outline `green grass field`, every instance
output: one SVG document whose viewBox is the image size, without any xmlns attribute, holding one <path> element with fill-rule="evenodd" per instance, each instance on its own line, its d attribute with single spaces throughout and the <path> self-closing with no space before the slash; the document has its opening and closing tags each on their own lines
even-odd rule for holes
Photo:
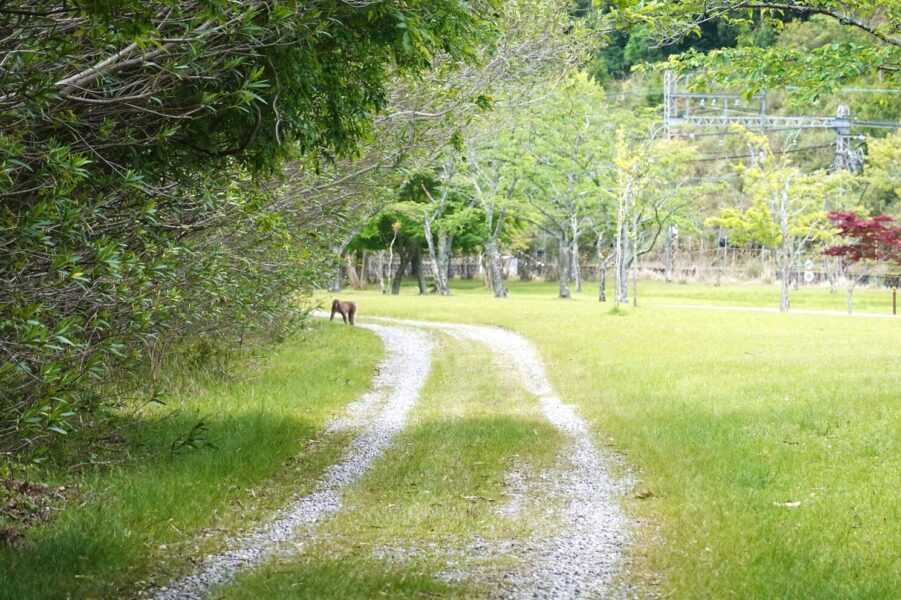
<svg viewBox="0 0 901 600">
<path fill-rule="evenodd" d="M 132 598 L 137 590 L 151 584 L 165 585 L 171 575 L 186 571 L 201 554 L 221 548 L 225 535 L 249 527 L 284 504 L 292 493 L 308 490 L 347 441 L 340 436 L 318 439 L 325 422 L 369 388 L 374 367 L 382 351 L 378 338 L 365 330 L 314 325 L 313 329 L 299 334 L 225 381 L 211 377 L 197 382 L 196 391 L 176 397 L 165 406 L 148 406 L 133 423 L 117 431 L 128 436 L 121 453 L 136 451 L 145 459 L 85 472 L 67 469 L 49 470 L 39 475 L 56 483 L 78 487 L 78 495 L 55 519 L 33 530 L 16 548 L 0 548 L 0 598 L 15 600 L 58 598 Z M 174 456 L 169 451 L 171 442 L 184 435 L 201 419 L 209 426 L 208 437 L 215 446 Z"/>
<path fill-rule="evenodd" d="M 638 481 L 624 504 L 636 523 L 626 576 L 637 592 L 677 598 L 898 598 L 901 574 L 901 319 L 662 308 L 666 304 L 776 307 L 776 287 L 640 284 L 638 309 L 598 303 L 593 285 L 570 300 L 557 299 L 554 284 L 512 282 L 510 298 L 497 300 L 476 281 L 454 281 L 452 297 L 420 296 L 407 284 L 399 297 L 349 290 L 340 294 L 359 303 L 358 318 L 385 316 L 497 325 L 522 333 L 538 347 L 557 391 L 591 423 L 596 443 L 622 455 Z M 77 485 L 78 493 L 54 519 L 31 530 L 19 547 L 0 550 L 0 598 L 124 598 L 185 571 L 204 553 L 220 549 L 226 536 L 246 530 L 284 504 L 292 493 L 305 493 L 345 446 L 347 435 L 321 436 L 323 424 L 368 389 L 381 348 L 377 337 L 361 328 L 321 322 L 247 365 L 222 383 L 211 376 L 163 407 L 149 406 L 123 429 L 124 445 L 148 459 L 88 470 L 46 467 L 40 474 L 56 485 Z M 213 594 L 222 598 L 483 597 L 480 580 L 449 582 L 438 576 L 448 567 L 446 549 L 463 548 L 478 534 L 491 541 L 527 536 L 531 520 L 499 517 L 495 508 L 505 500 L 504 475 L 512 468 L 539 471 L 552 465 L 561 441 L 513 375 L 482 347 L 438 335 L 433 372 L 404 430 L 370 472 L 346 491 L 343 510 L 319 526 L 295 556 L 268 564 Z M 795 294 L 793 307 L 843 311 L 843 296 L 813 287 Z M 203 419 L 215 447 L 171 455 L 169 445 Z M 884 313 L 885 291 L 858 290 L 860 309 Z M 378 558 L 399 549 L 409 551 L 403 561 Z"/>
<path fill-rule="evenodd" d="M 763 305 L 776 288 L 640 285 L 640 308 L 611 313 L 611 305 L 598 303 L 594 289 L 567 301 L 555 298 L 555 287 L 548 284 L 512 284 L 510 298 L 497 301 L 476 282 L 458 282 L 454 297 L 420 297 L 408 286 L 398 298 L 370 292 L 343 292 L 341 296 L 358 301 L 360 314 L 493 324 L 519 331 L 538 345 L 558 390 L 593 424 L 599 443 L 612 442 L 642 474 L 629 510 L 645 524 L 633 549 L 633 582 L 679 598 L 896 598 L 901 582 L 901 320 L 888 319 L 653 308 L 680 299 L 706 304 Z M 794 295 L 806 309 L 842 310 L 825 289 Z M 887 293 L 864 290 L 857 302 L 876 309 Z"/>
<path fill-rule="evenodd" d="M 778 310 L 779 305 L 780 289 L 778 284 L 726 284 L 722 285 L 665 283 L 661 281 L 642 281 L 639 285 L 639 304 L 643 306 L 676 305 L 691 305 L 733 307 L 755 307 Z M 826 286 L 802 286 L 797 290 L 790 290 L 791 307 L 795 309 L 846 312 L 846 291 L 840 287 L 836 293 L 830 293 Z M 860 287 L 853 293 L 853 312 L 892 314 L 892 293 L 890 289 Z M 525 283 L 513 281 L 507 283 L 513 297 L 529 297 L 533 296 L 552 297 L 557 296 L 558 284 L 537 281 Z M 487 293 L 481 280 L 457 280 L 452 282 L 453 290 L 458 293 L 472 293 L 480 295 Z M 576 298 L 588 300 L 597 299 L 598 294 L 597 281 L 585 281 L 583 285 L 583 292 Z M 607 292 L 608 300 L 612 302 L 612 287 L 608 283 Z M 404 289 L 404 295 L 419 293 L 413 289 Z M 901 297 L 898 297 L 898 310 L 901 311 Z"/>
</svg>

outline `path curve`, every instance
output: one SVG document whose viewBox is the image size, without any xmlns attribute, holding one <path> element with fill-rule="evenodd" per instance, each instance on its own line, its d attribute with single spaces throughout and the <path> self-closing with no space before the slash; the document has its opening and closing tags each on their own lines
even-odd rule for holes
<svg viewBox="0 0 901 600">
<path fill-rule="evenodd" d="M 227 541 L 228 550 L 207 557 L 199 571 L 162 588 L 153 596 L 154 600 L 200 600 L 215 586 L 231 581 L 237 573 L 259 566 L 264 561 L 280 553 L 282 543 L 291 540 L 297 526 L 313 524 L 337 512 L 341 506 L 341 492 L 370 469 L 375 460 L 385 451 L 394 435 L 403 428 L 407 415 L 418 399 L 430 369 L 433 344 L 428 334 L 420 330 L 404 327 L 365 324 L 360 326 L 375 332 L 382 340 L 387 354 L 378 366 L 379 373 L 374 382 L 374 388 L 359 401 L 348 406 L 348 415 L 333 422 L 328 429 L 345 429 L 360 421 L 364 413 L 379 411 L 354 438 L 340 461 L 328 469 L 312 494 L 297 499 L 278 512 L 272 520 L 247 534 Z"/>
<path fill-rule="evenodd" d="M 614 478 L 609 467 L 610 460 L 600 454 L 592 441 L 590 427 L 572 405 L 563 403 L 554 391 L 537 350 L 527 339 L 511 331 L 494 327 L 380 318 L 374 320 L 438 330 L 454 337 L 475 341 L 504 356 L 515 366 L 527 391 L 539 397 L 543 414 L 553 426 L 567 437 L 567 445 L 562 454 L 567 460 L 551 482 L 550 495 L 559 501 L 553 520 L 563 525 L 549 536 L 539 534 L 526 542 L 516 554 L 521 561 L 520 567 L 501 582 L 505 598 L 567 598 L 606 597 L 622 595 L 623 590 L 616 589 L 614 582 L 622 567 L 623 551 L 628 539 L 628 521 L 618 503 L 628 484 Z"/>
</svg>

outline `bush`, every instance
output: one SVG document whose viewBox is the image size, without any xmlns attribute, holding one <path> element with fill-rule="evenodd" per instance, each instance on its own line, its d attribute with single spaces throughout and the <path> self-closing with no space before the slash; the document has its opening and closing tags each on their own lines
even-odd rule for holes
<svg viewBox="0 0 901 600">
<path fill-rule="evenodd" d="M 284 322 L 297 292 L 320 284 L 331 259 L 327 249 L 341 221 L 327 209 L 276 193 L 270 179 L 289 158 L 312 170 L 330 158 L 350 155 L 371 129 L 371 115 L 386 103 L 386 83 L 392 73 L 423 70 L 437 51 L 465 59 L 492 3 L 462 1 L 347 3 L 338 0 L 293 4 L 259 2 L 187 3 L 164 0 L 57 4 L 24 0 L 0 14 L 4 63 L 0 92 L 0 281 L 0 450 L 14 453 L 37 446 L 49 433 L 66 434 L 77 412 L 93 410 L 117 394 L 116 381 L 152 393 L 152 386 L 136 376 L 155 356 L 186 340 L 213 336 L 223 342 Z"/>
</svg>

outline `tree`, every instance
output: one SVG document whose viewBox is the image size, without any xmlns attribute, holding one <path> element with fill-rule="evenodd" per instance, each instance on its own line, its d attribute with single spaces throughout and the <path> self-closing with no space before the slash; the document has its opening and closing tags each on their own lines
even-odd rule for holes
<svg viewBox="0 0 901 600">
<path fill-rule="evenodd" d="M 503 280 L 499 242 L 508 212 L 514 205 L 514 194 L 519 176 L 511 166 L 512 160 L 501 152 L 510 148 L 502 141 L 507 132 L 501 132 L 492 142 L 476 145 L 471 143 L 467 149 L 465 166 L 461 171 L 461 177 L 469 187 L 474 206 L 480 210 L 483 220 L 484 237 L 482 244 L 485 252 L 491 286 L 496 298 L 507 297 L 508 291 Z"/>
<path fill-rule="evenodd" d="M 869 184 L 872 191 L 870 195 L 871 199 L 867 204 L 871 211 L 879 213 L 887 211 L 893 213 L 897 216 L 901 216 L 901 167 L 901 132 L 897 132 L 882 139 L 869 139 L 868 144 L 868 151 L 865 163 L 864 176 Z"/>
<path fill-rule="evenodd" d="M 871 266 L 876 263 L 885 262 L 901 265 L 901 227 L 893 225 L 895 219 L 886 215 L 880 215 L 867 219 L 854 212 L 848 211 L 830 211 L 828 217 L 838 230 L 836 234 L 848 243 L 828 247 L 822 251 L 824 255 L 841 257 L 847 263 L 861 265 L 862 269 L 858 275 L 848 278 L 847 297 L 847 313 L 852 314 L 852 297 L 854 288 L 868 276 Z"/>
<path fill-rule="evenodd" d="M 610 150 L 608 140 L 615 127 L 615 118 L 605 113 L 606 99 L 602 89 L 584 74 L 572 75 L 559 90 L 521 115 L 519 128 L 513 139 L 515 146 L 522 149 L 520 161 L 523 182 L 519 193 L 525 200 L 521 215 L 559 242 L 558 277 L 560 298 L 570 297 L 569 283 L 574 280 L 577 292 L 581 292 L 580 239 L 597 217 L 603 200 L 597 188 L 607 173 L 603 166 L 609 162 Z"/>
<path fill-rule="evenodd" d="M 617 305 L 628 301 L 628 289 L 631 269 L 636 260 L 653 248 L 662 230 L 677 214 L 693 201 L 689 193 L 691 148 L 682 140 L 658 139 L 653 128 L 646 134 L 637 136 L 629 135 L 623 125 L 619 127 L 612 166 L 615 177 L 612 188 L 606 191 L 616 201 L 616 220 L 614 240 L 615 301 Z"/>
<path fill-rule="evenodd" d="M 719 216 L 707 219 L 706 224 L 728 230 L 732 239 L 739 244 L 757 244 L 773 251 L 780 280 L 780 311 L 787 312 L 790 306 L 789 289 L 792 275 L 798 268 L 802 254 L 814 243 L 823 241 L 829 234 L 828 211 L 840 207 L 848 202 L 848 192 L 854 184 L 846 171 L 804 173 L 792 164 L 786 153 L 774 154 L 767 136 L 743 131 L 752 161 L 750 166 L 740 165 L 736 167 L 741 177 L 743 191 L 751 201 L 746 209 L 725 208 Z"/>
<path fill-rule="evenodd" d="M 480 231 L 478 212 L 463 191 L 454 187 L 454 178 L 457 165 L 448 157 L 442 164 L 437 180 L 431 180 L 432 185 L 420 181 L 420 187 L 429 202 L 423 206 L 421 217 L 436 291 L 440 295 L 450 295 L 449 282 L 449 269 L 455 241 L 462 246 L 469 235 L 475 235 L 484 238 Z"/>
<path fill-rule="evenodd" d="M 0 248 L 0 275 L 0 448 L 18 450 L 49 431 L 66 431 L 66 421 L 80 407 L 100 404 L 97 381 L 116 381 L 167 354 L 188 339 L 240 340 L 246 334 L 287 322 L 297 292 L 326 283 L 330 270 L 327 249 L 345 226 L 337 200 L 320 203 L 296 195 L 286 199 L 271 182 L 287 160 L 303 161 L 311 171 L 356 154 L 359 142 L 374 132 L 374 115 L 387 107 L 392 82 L 430 70 L 437 61 L 459 65 L 471 60 L 497 36 L 494 1 L 364 2 L 320 1 L 300 3 L 241 2 L 223 3 L 136 2 L 53 4 L 27 0 L 1 8 L 3 75 L 0 85 Z"/>
<path fill-rule="evenodd" d="M 781 30 L 788 21 L 819 15 L 837 23 L 846 29 L 863 34 L 862 39 L 847 40 L 821 46 L 810 50 L 796 46 L 762 46 L 750 44 L 732 48 L 721 48 L 704 53 L 693 50 L 669 57 L 665 67 L 685 72 L 696 72 L 695 85 L 740 86 L 745 93 L 752 95 L 766 89 L 777 89 L 792 85 L 791 98 L 797 103 L 807 103 L 862 75 L 880 71 L 888 83 L 897 80 L 897 63 L 901 57 L 901 15 L 896 2 L 817 0 L 794 1 L 774 0 L 719 0 L 712 2 L 705 0 L 670 1 L 627 0 L 617 3 L 609 19 L 623 29 L 639 24 L 649 24 L 659 44 L 669 44 L 700 33 L 705 22 L 722 21 L 738 26 L 763 27 Z"/>
<path fill-rule="evenodd" d="M 503 4 L 499 12 L 496 34 L 477 39 L 481 43 L 474 52 L 480 59 L 470 64 L 442 55 L 436 56 L 431 70 L 411 76 L 395 76 L 389 85 L 388 107 L 375 120 L 371 139 L 360 154 L 323 166 L 296 161 L 288 167 L 289 181 L 281 189 L 286 198 L 301 198 L 333 210 L 345 231 L 344 239 L 369 218 L 372 210 L 379 210 L 394 201 L 394 193 L 412 173 L 426 173 L 463 147 L 463 141 L 491 135 L 497 117 L 530 102 L 533 96 L 541 96 L 594 42 L 595 34 L 572 20 L 569 0 L 526 0 L 522 2 Z M 335 254 L 335 265 L 341 265 L 341 257 Z M 339 251 L 345 246 L 334 243 L 333 248 Z"/>
</svg>

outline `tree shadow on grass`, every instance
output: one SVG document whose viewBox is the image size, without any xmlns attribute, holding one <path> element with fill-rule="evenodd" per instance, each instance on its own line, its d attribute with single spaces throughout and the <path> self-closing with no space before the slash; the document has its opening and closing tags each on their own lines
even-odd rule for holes
<svg viewBox="0 0 901 600">
<path fill-rule="evenodd" d="M 436 579 L 425 569 L 412 571 L 402 565 L 387 565 L 381 561 L 353 559 L 312 559 L 301 564 L 291 563 L 266 568 L 248 578 L 241 578 L 240 583 L 237 587 L 220 588 L 212 597 L 219 599 L 228 598 L 232 600 L 266 598 L 279 598 L 297 600 L 352 600 L 374 598 L 400 598 L 458 597 L 458 586 L 449 584 Z"/>
<path fill-rule="evenodd" d="M 56 519 L 31 531 L 14 548 L 0 548 L 0 598 L 22 600 L 33 598 L 99 597 L 130 595 L 124 592 L 159 571 L 158 560 L 174 571 L 184 570 L 188 561 L 199 559 L 201 553 L 221 546 L 221 527 L 251 526 L 254 520 L 281 506 L 293 490 L 317 479 L 335 451 L 332 445 L 341 446 L 339 436 L 322 446 L 311 447 L 307 444 L 320 430 L 314 422 L 285 414 L 253 413 L 206 420 L 211 445 L 195 450 L 184 446 L 177 454 L 167 451 L 170 441 L 190 430 L 197 423 L 197 415 L 186 413 L 159 420 L 136 422 L 130 434 L 137 440 L 164 436 L 152 444 L 163 451 L 148 459 L 86 474 L 82 504 L 68 507 Z"/>
</svg>

